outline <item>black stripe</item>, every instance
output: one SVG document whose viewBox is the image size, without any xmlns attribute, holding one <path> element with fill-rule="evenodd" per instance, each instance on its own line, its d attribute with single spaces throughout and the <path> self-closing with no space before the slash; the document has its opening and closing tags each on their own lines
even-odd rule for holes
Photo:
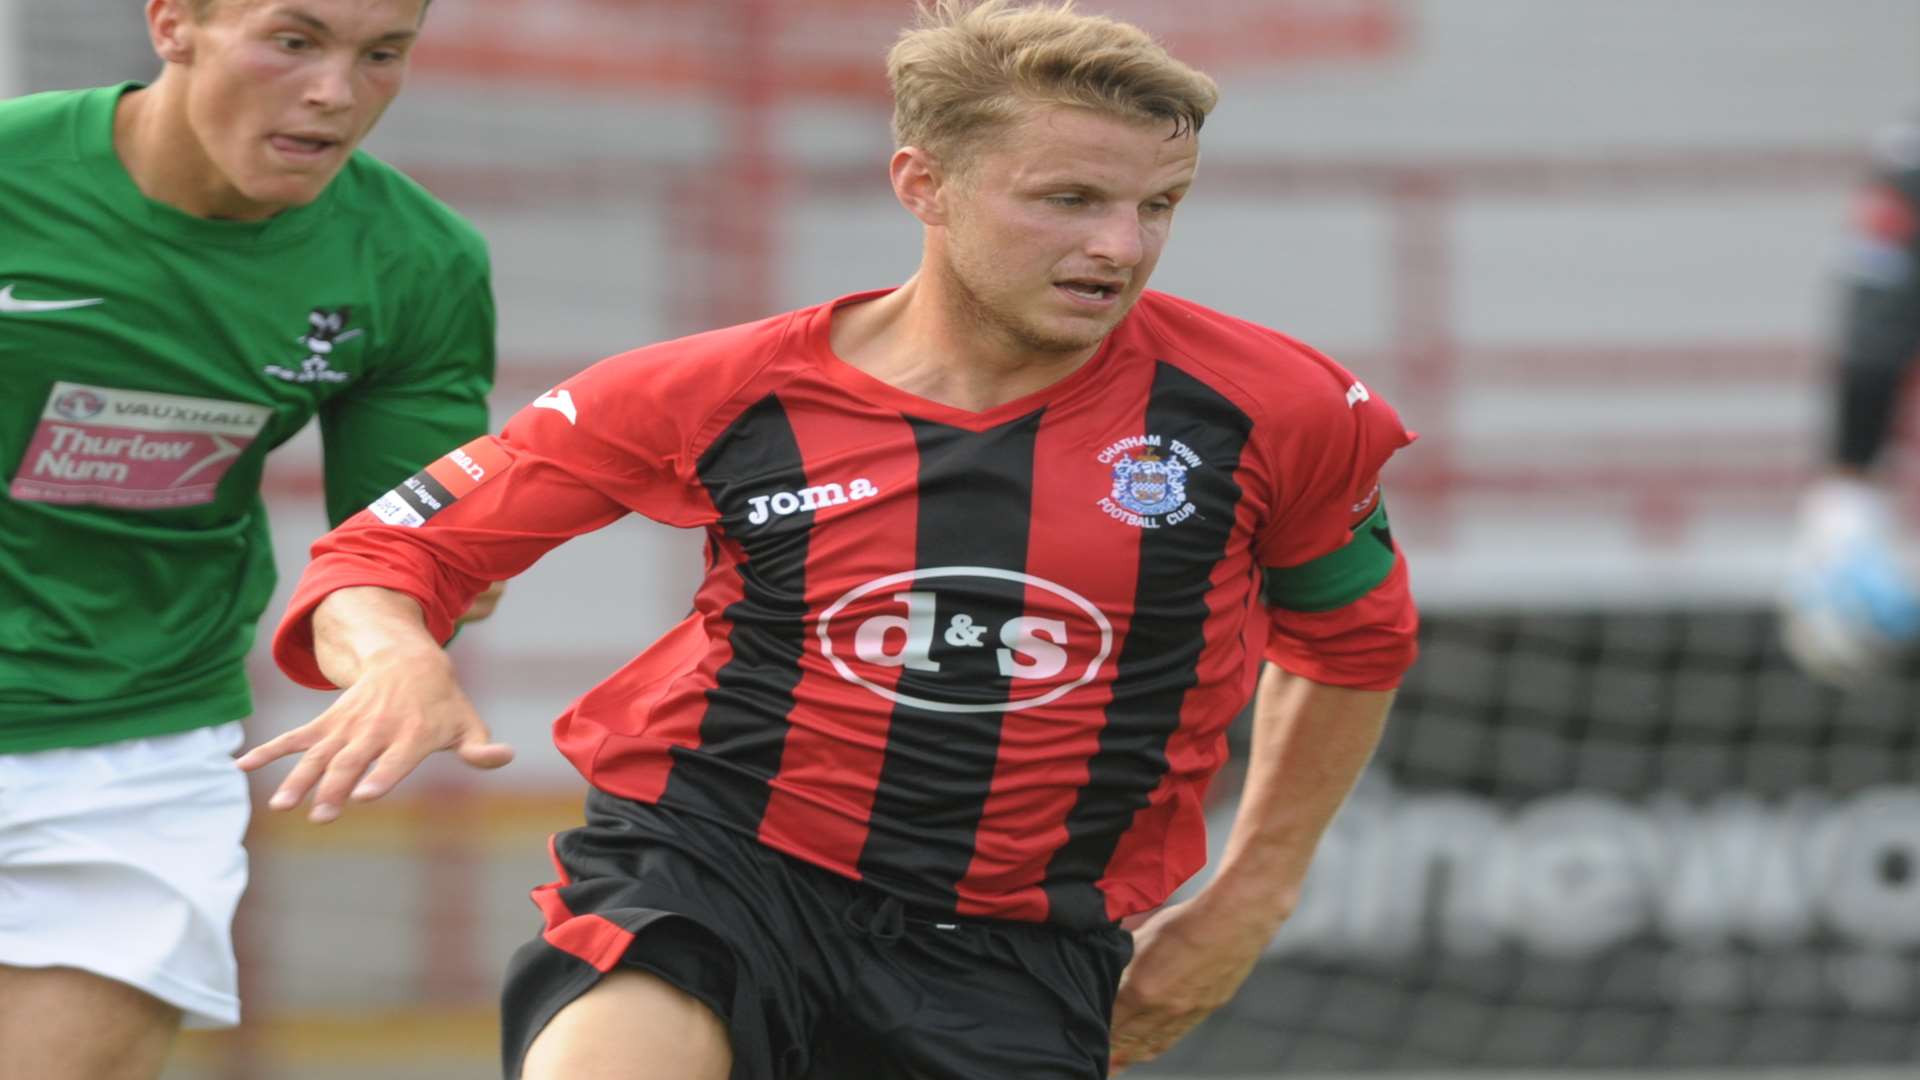
<svg viewBox="0 0 1920 1080">
<path fill-rule="evenodd" d="M 781 402 L 771 395 L 751 407 L 708 448 L 696 466 L 702 483 L 723 516 L 718 526 L 744 550 L 746 559 L 734 568 L 742 580 L 742 598 L 727 608 L 733 657 L 718 671 L 701 723 L 699 752 L 674 749 L 675 763 L 661 801 L 750 833 L 757 833 L 771 791 L 767 783 L 780 769 L 806 633 L 806 566 L 814 513 L 809 510 L 751 520 L 756 498 L 798 492 L 807 486 L 801 452 Z"/>
<path fill-rule="evenodd" d="M 1044 885 L 1052 921 L 1087 927 L 1107 922 L 1104 899 L 1093 883 L 1103 875 L 1120 839 L 1167 770 L 1166 747 L 1178 724 L 1186 693 L 1196 684 L 1211 575 L 1230 539 L 1241 491 L 1233 477 L 1252 427 L 1251 419 L 1230 401 L 1180 369 L 1162 362 L 1157 369 L 1146 415 L 1145 432 L 1168 440 L 1160 452 L 1172 460 L 1172 441 L 1184 443 L 1202 462 L 1186 474 L 1187 495 L 1198 511 L 1178 524 L 1143 530 L 1132 621 L 1116 663 L 1112 700 L 1088 777 L 1067 819 L 1068 839 L 1050 861 Z"/>
<path fill-rule="evenodd" d="M 1004 713 L 993 709 L 970 712 L 945 711 L 901 703 L 895 705 L 867 838 L 860 862 L 862 875 L 911 894 L 915 900 L 951 910 L 956 901 L 956 888 L 971 863 L 978 824 L 991 788 Z M 979 567 L 1024 574 L 1026 566 L 1036 440 L 1043 413 L 1037 413 L 979 434 L 923 421 L 911 421 L 919 452 L 916 566 L 922 572 L 952 567 Z M 974 573 L 933 577 L 916 582 L 913 590 L 937 596 L 931 658 L 939 671 L 902 670 L 896 692 L 925 701 L 1003 706 L 1011 691 L 1011 679 L 998 671 L 999 628 L 1025 611 L 1025 584 Z"/>
<path fill-rule="evenodd" d="M 430 518 L 455 500 L 454 496 L 429 473 L 423 470 L 410 477 L 395 489 L 395 494 L 408 504 L 424 518 Z"/>
</svg>

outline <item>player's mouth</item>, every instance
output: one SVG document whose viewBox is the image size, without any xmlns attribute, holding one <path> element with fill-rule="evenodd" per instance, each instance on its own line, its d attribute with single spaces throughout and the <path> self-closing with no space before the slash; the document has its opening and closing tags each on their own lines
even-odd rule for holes
<svg viewBox="0 0 1920 1080">
<path fill-rule="evenodd" d="M 1080 304 L 1095 307 L 1108 307 L 1117 301 L 1124 288 L 1123 283 L 1097 279 L 1069 279 L 1055 283 L 1055 288 Z"/>
<path fill-rule="evenodd" d="M 283 157 L 300 162 L 317 162 L 331 155 L 342 144 L 342 140 L 317 133 L 301 133 L 295 134 L 277 133 L 269 137 L 269 142 Z"/>
</svg>

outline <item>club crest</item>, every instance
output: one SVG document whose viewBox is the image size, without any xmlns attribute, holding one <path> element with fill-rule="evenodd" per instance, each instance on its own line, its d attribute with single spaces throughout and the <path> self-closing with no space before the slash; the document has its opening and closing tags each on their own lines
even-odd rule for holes
<svg viewBox="0 0 1920 1080">
<path fill-rule="evenodd" d="M 1178 509 L 1186 503 L 1185 477 L 1188 470 L 1184 464 L 1159 457 L 1149 450 L 1137 456 L 1124 456 L 1114 464 L 1111 497 L 1114 502 L 1138 514 L 1159 515 Z"/>
<path fill-rule="evenodd" d="M 278 364 L 267 364 L 262 369 L 264 374 L 285 382 L 304 384 L 319 383 L 338 384 L 351 381 L 353 372 L 336 368 L 330 362 L 337 346 L 362 335 L 365 328 L 346 329 L 353 313 L 350 307 L 315 308 L 308 315 L 307 324 L 293 340 L 307 353 L 297 369 Z"/>
<path fill-rule="evenodd" d="M 1123 438 L 1100 452 L 1099 461 L 1111 469 L 1111 486 L 1107 495 L 1099 500 L 1101 508 L 1112 518 L 1143 529 L 1178 524 L 1197 511 L 1188 496 L 1188 478 L 1191 471 L 1202 464 L 1198 454 L 1178 440 L 1153 434 Z"/>
</svg>

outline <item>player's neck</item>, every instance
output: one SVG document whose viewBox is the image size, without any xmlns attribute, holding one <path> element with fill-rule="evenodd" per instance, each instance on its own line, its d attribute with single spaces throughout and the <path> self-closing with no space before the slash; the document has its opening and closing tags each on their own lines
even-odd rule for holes
<svg viewBox="0 0 1920 1080">
<path fill-rule="evenodd" d="M 281 208 L 250 201 L 230 184 L 205 154 L 187 119 L 184 100 L 185 88 L 164 75 L 151 86 L 123 94 L 116 105 L 113 128 L 113 149 L 136 186 L 149 198 L 195 217 L 258 221 L 271 216 Z"/>
<path fill-rule="evenodd" d="M 1072 353 L 1027 349 L 1003 335 L 987 331 L 931 286 L 923 272 L 882 298 L 840 308 L 834 314 L 829 337 L 835 356 L 875 378 L 915 396 L 968 412 L 983 412 L 1037 392 L 1071 375 L 1098 351 L 1098 344 Z"/>
</svg>

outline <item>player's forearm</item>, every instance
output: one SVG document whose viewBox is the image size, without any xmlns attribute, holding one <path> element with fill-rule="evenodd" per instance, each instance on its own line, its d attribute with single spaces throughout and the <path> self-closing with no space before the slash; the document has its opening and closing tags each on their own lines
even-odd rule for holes
<svg viewBox="0 0 1920 1080">
<path fill-rule="evenodd" d="M 419 602 L 404 593 L 375 586 L 352 586 L 332 592 L 315 608 L 312 617 L 315 659 L 322 673 L 339 687 L 352 685 L 373 661 L 392 659 L 412 662 L 445 663 L 445 654 L 428 630 Z"/>
<path fill-rule="evenodd" d="M 1379 741 L 1394 693 L 1345 689 L 1316 683 L 1270 665 L 1263 675 L 1255 704 L 1253 745 L 1239 809 L 1219 868 L 1198 901 L 1217 908 L 1223 917 L 1256 922 L 1270 935 L 1295 908 L 1313 855 L 1326 828 L 1352 788 Z"/>
</svg>

